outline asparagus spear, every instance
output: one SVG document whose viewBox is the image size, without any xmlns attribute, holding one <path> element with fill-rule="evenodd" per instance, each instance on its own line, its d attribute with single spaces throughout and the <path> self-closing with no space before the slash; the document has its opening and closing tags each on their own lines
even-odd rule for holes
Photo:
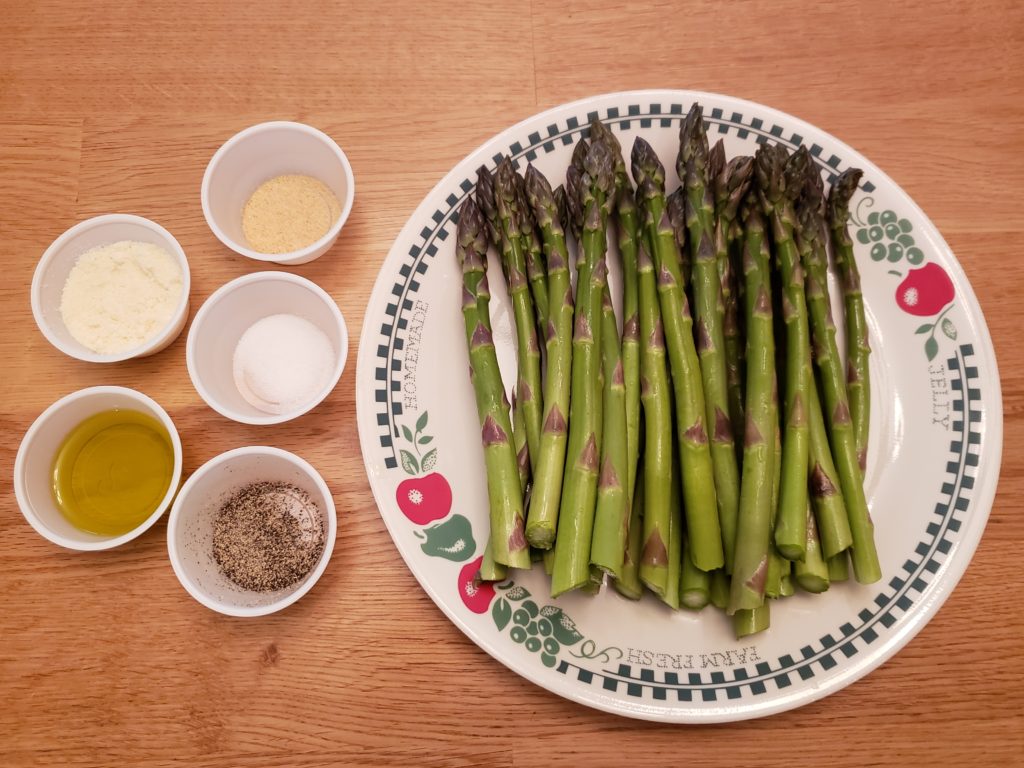
<svg viewBox="0 0 1024 768">
<path fill-rule="evenodd" d="M 783 596 L 783 580 L 790 574 L 791 562 L 778 552 L 777 548 L 773 549 L 770 544 L 768 565 L 765 582 L 765 597 L 775 599 Z"/>
<path fill-rule="evenodd" d="M 507 567 L 494 561 L 492 542 L 488 537 L 485 547 L 480 569 L 479 576 L 480 580 L 489 582 L 502 581 L 507 578 Z"/>
<path fill-rule="evenodd" d="M 526 441 L 525 419 L 521 402 L 513 389 L 511 401 L 513 445 L 516 452 L 518 471 L 521 491 L 525 501 L 530 477 L 530 458 Z"/>
<path fill-rule="evenodd" d="M 657 272 L 658 291 L 671 369 L 687 528 L 690 535 L 693 559 L 698 568 L 709 571 L 725 564 L 713 466 L 706 425 L 707 416 L 699 362 L 692 332 L 693 322 L 681 281 L 678 249 L 665 207 L 664 185 L 665 181 L 664 167 L 649 144 L 638 137 L 633 147 L 632 158 L 633 174 L 637 184 L 640 206 L 644 211 L 644 230 L 651 247 Z"/>
<path fill-rule="evenodd" d="M 566 212 L 563 220 L 577 244 L 577 253 L 576 266 L 578 270 L 582 265 L 584 255 L 580 246 L 582 238 L 583 220 L 583 211 L 579 202 L 583 194 L 582 189 L 582 183 L 583 172 L 571 165 L 567 170 L 564 191 L 564 196 Z"/>
<path fill-rule="evenodd" d="M 593 532 L 600 452 L 597 417 L 601 404 L 600 391 L 596 385 L 600 368 L 600 314 L 607 273 L 605 256 L 608 201 L 614 182 L 612 158 L 607 148 L 599 143 L 591 147 L 585 158 L 585 170 L 581 178 L 584 215 L 581 249 L 583 256 L 578 274 L 569 425 L 568 468 L 564 478 L 556 541 L 552 596 L 583 586 L 590 580 L 590 551 Z"/>
<path fill-rule="evenodd" d="M 673 457 L 670 392 L 662 320 L 653 266 L 645 239 L 641 238 L 638 250 L 639 319 L 641 344 L 641 396 L 643 404 L 644 426 L 643 478 L 644 494 L 643 517 L 643 545 L 639 572 L 641 580 L 657 594 L 663 594 L 667 587 L 668 545 L 668 531 L 670 511 L 670 480 Z"/>
<path fill-rule="evenodd" d="M 502 234 L 501 245 L 506 268 L 506 276 L 515 319 L 519 373 L 516 387 L 522 402 L 530 457 L 538 457 L 542 421 L 540 348 L 537 337 L 534 310 L 526 276 L 526 268 L 522 245 L 521 215 L 516 188 L 515 171 L 510 159 L 506 156 L 498 166 L 494 179 L 495 201 Z"/>
<path fill-rule="evenodd" d="M 815 378 L 811 374 L 808 403 L 810 444 L 809 465 L 809 492 L 824 557 L 831 558 L 851 547 L 852 539 L 849 523 L 829 443 Z"/>
<path fill-rule="evenodd" d="M 733 624 L 735 636 L 739 639 L 766 630 L 770 623 L 770 603 L 765 602 L 762 606 L 751 610 L 741 610 L 733 613 Z"/>
<path fill-rule="evenodd" d="M 795 593 L 795 580 L 793 576 L 793 569 L 794 563 L 790 561 L 786 560 L 780 578 L 778 595 L 773 596 L 778 598 L 789 597 Z"/>
<path fill-rule="evenodd" d="M 828 225 L 831 231 L 834 256 L 844 292 L 846 332 L 848 397 L 852 424 L 861 470 L 865 468 L 870 416 L 869 358 L 870 350 L 859 271 L 854 255 L 853 244 L 848 232 L 849 203 L 862 175 L 860 169 L 849 169 L 841 174 L 834 183 L 828 199 Z"/>
<path fill-rule="evenodd" d="M 679 469 L 675 464 L 671 465 L 670 508 L 668 532 L 668 559 L 666 571 L 666 588 L 664 593 L 658 596 L 673 610 L 678 610 L 680 606 L 680 593 L 682 569 L 683 539 L 683 513 L 681 505 L 681 490 L 679 474 Z"/>
<path fill-rule="evenodd" d="M 798 151 L 791 158 L 781 145 L 763 145 L 755 159 L 758 193 L 767 218 L 771 224 L 776 260 L 781 274 L 783 315 L 786 329 L 785 420 L 779 506 L 774 539 L 780 554 L 789 559 L 802 559 L 805 550 L 808 459 L 808 435 L 806 409 L 808 381 L 809 335 L 804 290 L 804 275 L 793 234 L 795 216 L 793 203 L 802 188 L 808 161 L 806 153 Z"/>
<path fill-rule="evenodd" d="M 807 592 L 818 593 L 826 591 L 830 586 L 828 566 L 823 556 L 817 528 L 812 510 L 809 505 L 807 512 L 807 538 L 804 561 L 798 561 L 793 564 L 795 578 L 800 587 Z"/>
<path fill-rule="evenodd" d="M 709 595 L 710 601 L 715 607 L 724 611 L 728 606 L 730 590 L 729 576 L 725 572 L 724 568 L 711 572 L 711 581 Z"/>
<path fill-rule="evenodd" d="M 689 295 L 691 287 L 691 272 L 690 251 L 688 247 L 686 216 L 686 199 L 684 187 L 680 187 L 666 197 L 666 209 L 680 256 L 680 273 L 684 293 Z"/>
<path fill-rule="evenodd" d="M 679 589 L 680 593 L 679 601 L 682 606 L 692 610 L 700 610 L 706 606 L 711 599 L 712 581 L 720 570 L 710 573 L 699 569 L 693 564 L 688 539 L 684 537 L 683 544 L 681 573 Z"/>
<path fill-rule="evenodd" d="M 797 205 L 798 243 L 805 270 L 805 296 L 811 322 L 813 355 L 817 360 L 822 356 L 838 355 L 827 287 L 827 258 L 823 211 L 824 201 L 820 176 L 809 166 L 804 191 Z M 824 556 L 830 557 L 849 547 L 852 541 L 850 527 L 826 430 L 814 372 L 808 370 L 809 489 Z"/>
<path fill-rule="evenodd" d="M 635 489 L 639 452 L 640 410 L 640 381 L 639 300 L 637 266 L 638 240 L 640 236 L 640 225 L 633 186 L 626 171 L 621 146 L 611 130 L 596 120 L 591 129 L 592 139 L 604 142 L 612 152 L 615 163 L 615 194 L 614 219 L 617 231 L 619 251 L 622 261 L 622 312 L 623 316 L 621 350 L 625 386 L 627 498 L 632 498 Z"/>
<path fill-rule="evenodd" d="M 546 178 L 531 165 L 526 172 L 526 192 L 542 235 L 548 268 L 549 319 L 546 329 L 547 371 L 544 383 L 544 410 L 539 453 L 535 464 L 534 483 L 525 535 L 532 546 L 546 549 L 552 546 L 556 533 L 565 463 L 570 395 L 572 352 L 573 297 L 568 265 L 569 258 L 562 221 L 555 197 Z"/>
<path fill-rule="evenodd" d="M 835 337 L 835 328 L 831 315 L 826 273 L 827 257 L 823 224 L 824 206 L 818 173 L 804 174 L 805 197 L 801 207 L 805 224 L 801 229 L 809 243 L 808 254 L 807 287 L 814 337 L 815 358 L 821 378 L 823 400 L 828 414 L 833 457 L 836 464 L 852 537 L 851 557 L 857 582 L 873 583 L 882 577 L 874 540 L 874 529 L 865 497 L 857 445 L 850 414 L 845 379 Z"/>
<path fill-rule="evenodd" d="M 530 557 L 523 530 L 524 521 L 522 497 L 515 453 L 510 438 L 512 432 L 507 401 L 489 325 L 481 322 L 481 314 L 488 312 L 486 264 L 487 243 L 484 217 L 472 199 L 467 199 L 459 213 L 456 253 L 463 270 L 463 311 L 471 368 L 487 471 L 491 531 L 490 543 L 493 559 L 499 564 L 523 568 L 529 567 Z"/>
<path fill-rule="evenodd" d="M 849 576 L 849 558 L 847 552 L 843 551 L 827 560 L 827 564 L 829 577 L 831 583 L 838 583 L 848 580 Z"/>
<path fill-rule="evenodd" d="M 722 284 L 718 269 L 715 241 L 715 215 L 713 192 L 708 180 L 708 141 L 700 105 L 695 103 L 682 123 L 677 169 L 686 191 L 686 211 L 692 267 L 692 281 L 697 344 L 705 401 L 706 424 L 713 425 L 710 450 L 712 459 L 721 539 L 726 570 L 731 571 L 734 554 L 739 495 L 739 474 L 732 427 L 729 415 L 729 390 L 725 350 Z"/>
<path fill-rule="evenodd" d="M 763 216 L 757 204 L 745 209 L 744 274 L 747 314 L 745 413 L 746 418 L 742 476 L 735 553 L 728 610 L 731 615 L 763 606 L 772 520 L 772 490 L 775 460 L 774 439 L 777 422 L 773 418 L 772 400 L 775 389 L 775 359 L 769 251 Z M 735 622 L 737 636 L 750 633 L 742 631 L 763 624 L 767 614 L 758 614 L 754 618 L 743 612 Z"/>
<path fill-rule="evenodd" d="M 548 277 L 543 255 L 543 249 L 532 207 L 529 201 L 524 178 L 517 173 L 513 177 L 516 183 L 518 209 L 521 215 L 522 248 L 525 260 L 527 277 L 530 287 L 538 330 L 541 337 L 545 336 L 549 317 L 550 303 L 548 293 Z"/>
<path fill-rule="evenodd" d="M 639 566 L 643 541 L 643 525 L 642 514 L 644 503 L 644 494 L 642 470 L 641 465 L 638 469 L 639 476 L 635 487 L 632 499 L 632 507 L 629 523 L 626 548 L 623 559 L 623 565 L 620 577 L 612 582 L 615 589 L 627 599 L 638 600 L 642 596 L 643 585 L 639 576 Z"/>
<path fill-rule="evenodd" d="M 604 375 L 603 408 L 603 425 L 601 437 L 601 465 L 591 553 L 591 563 L 617 578 L 621 577 L 629 524 L 630 508 L 626 487 L 627 467 L 625 388 L 620 342 L 615 315 L 609 292 L 605 290 L 603 294 L 601 340 Z"/>
<path fill-rule="evenodd" d="M 713 180 L 715 193 L 715 239 L 716 259 L 721 285 L 723 308 L 723 330 L 730 419 L 735 437 L 737 428 L 744 423 L 743 404 L 743 372 L 744 346 L 733 261 L 730 255 L 731 241 L 740 203 L 745 196 L 752 180 L 753 158 L 747 156 L 735 158 L 727 164 L 724 160 L 724 143 L 720 140 L 713 149 L 709 161 L 709 176 Z M 741 454 L 741 446 L 737 446 L 737 452 Z M 717 172 L 711 172 L 713 166 Z"/>
<path fill-rule="evenodd" d="M 481 165 L 477 171 L 477 183 L 475 193 L 475 201 L 484 218 L 490 241 L 500 252 L 501 244 L 501 226 L 498 216 L 495 200 L 494 182 L 492 174 L 485 166 Z M 501 262 L 504 271 L 505 263 L 503 258 Z"/>
</svg>

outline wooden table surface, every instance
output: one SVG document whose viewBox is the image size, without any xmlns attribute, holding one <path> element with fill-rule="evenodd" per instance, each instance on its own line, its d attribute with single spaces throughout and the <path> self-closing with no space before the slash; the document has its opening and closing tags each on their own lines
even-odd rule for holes
<svg viewBox="0 0 1024 768">
<path fill-rule="evenodd" d="M 23 520 L 8 486 L 0 511 L 0 764 L 153 765 L 179 760 L 195 766 L 446 765 L 844 765 L 1020 765 L 1024 757 L 1024 568 L 1024 445 L 1019 440 L 1024 403 L 1022 239 L 1024 235 L 1024 5 L 1005 2 L 715 3 L 513 2 L 488 4 L 429 2 L 353 3 L 21 2 L 7 3 L 0 26 L 0 361 L 0 475 L 9 480 L 20 435 L 50 402 L 83 385 L 118 384 L 138 387 L 164 404 L 182 433 L 186 474 L 222 450 L 267 442 L 298 452 L 320 469 L 333 492 L 342 518 L 334 559 L 309 596 L 280 615 L 252 621 L 230 620 L 198 606 L 180 587 L 167 561 L 164 522 L 117 551 L 89 554 L 64 551 L 39 538 Z M 466 639 L 426 597 L 398 556 L 373 503 L 360 456 L 355 420 L 355 354 L 363 310 L 380 264 L 407 216 L 442 175 L 485 138 L 542 109 L 594 93 L 649 87 L 693 88 L 732 94 L 778 107 L 834 133 L 882 166 L 927 211 L 959 257 L 985 310 L 1001 369 L 1007 435 L 999 493 L 977 555 L 947 605 L 901 653 L 865 679 L 804 709 L 757 721 L 714 727 L 672 727 L 618 718 L 566 701 L 517 677 Z M 176 235 L 191 260 L 193 312 L 224 281 L 259 267 L 223 248 L 203 222 L 199 185 L 209 155 L 234 131 L 266 119 L 295 119 L 318 126 L 337 139 L 351 159 L 359 189 L 354 210 L 335 248 L 318 262 L 292 270 L 321 283 L 341 305 L 352 335 L 348 370 L 326 403 L 304 418 L 271 430 L 227 422 L 204 405 L 188 381 L 183 336 L 154 358 L 109 366 L 81 364 L 52 349 L 33 324 L 28 291 L 34 265 L 47 245 L 69 225 L 100 212 L 131 212 L 155 219 Z"/>
</svg>

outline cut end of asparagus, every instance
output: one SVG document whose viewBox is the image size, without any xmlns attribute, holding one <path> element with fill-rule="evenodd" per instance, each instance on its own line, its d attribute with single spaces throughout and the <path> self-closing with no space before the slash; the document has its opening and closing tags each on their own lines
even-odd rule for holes
<svg viewBox="0 0 1024 768">
<path fill-rule="evenodd" d="M 555 529 L 553 525 L 546 524 L 544 525 L 528 525 L 526 532 L 526 539 L 532 547 L 543 550 L 550 550 L 555 540 Z"/>
<path fill-rule="evenodd" d="M 733 627 L 736 638 L 740 639 L 763 631 L 769 628 L 770 622 L 770 605 L 766 603 L 762 606 L 754 609 L 737 611 L 733 616 Z"/>
<path fill-rule="evenodd" d="M 796 581 L 798 585 L 803 590 L 810 593 L 819 594 L 828 590 L 830 585 L 830 580 L 815 574 L 804 574 L 796 574 Z"/>
<path fill-rule="evenodd" d="M 680 602 L 681 606 L 690 610 L 699 611 L 708 605 L 710 601 L 710 596 L 708 591 L 704 590 L 689 590 L 680 592 Z"/>
</svg>

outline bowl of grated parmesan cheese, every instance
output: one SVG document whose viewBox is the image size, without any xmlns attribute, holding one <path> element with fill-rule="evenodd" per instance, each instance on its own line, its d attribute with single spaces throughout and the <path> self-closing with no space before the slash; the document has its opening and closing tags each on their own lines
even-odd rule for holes
<svg viewBox="0 0 1024 768">
<path fill-rule="evenodd" d="M 43 335 L 59 350 L 72 357 L 88 362 L 111 363 L 154 354 L 171 344 L 184 328 L 189 312 L 190 270 L 183 250 L 175 238 L 162 226 L 142 217 L 125 214 L 107 214 L 77 223 L 54 241 L 39 261 L 32 281 L 31 301 L 34 318 Z"/>
</svg>

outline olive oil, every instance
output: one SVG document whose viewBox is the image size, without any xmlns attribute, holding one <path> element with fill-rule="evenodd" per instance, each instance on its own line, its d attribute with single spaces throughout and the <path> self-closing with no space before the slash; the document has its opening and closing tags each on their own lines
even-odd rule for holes
<svg viewBox="0 0 1024 768">
<path fill-rule="evenodd" d="M 76 527 L 84 531 L 102 535 L 120 535 L 133 530 L 157 509 L 170 486 L 174 464 L 174 452 L 168 431 L 158 420 L 146 414 L 131 410 L 115 409 L 96 414 L 82 421 L 65 438 L 53 459 L 52 488 L 55 501 L 62 514 Z"/>
</svg>

